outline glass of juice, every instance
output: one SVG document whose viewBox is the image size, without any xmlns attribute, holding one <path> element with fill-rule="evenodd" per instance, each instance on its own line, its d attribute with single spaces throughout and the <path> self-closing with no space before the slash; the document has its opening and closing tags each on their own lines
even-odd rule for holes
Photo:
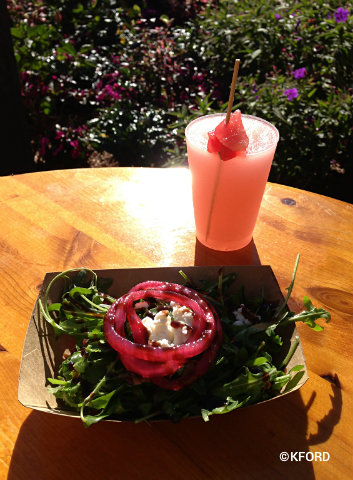
<svg viewBox="0 0 353 480">
<path fill-rule="evenodd" d="M 225 114 L 214 114 L 197 118 L 188 125 L 185 131 L 189 166 L 192 177 L 192 188 L 194 212 L 197 238 L 203 244 L 212 249 L 223 251 L 228 251 L 240 249 L 250 243 L 279 137 L 279 132 L 272 124 L 258 117 L 242 114 L 241 119 L 246 133 L 249 139 L 249 145 L 245 151 L 228 160 L 222 160 L 218 153 L 209 153 L 207 149 L 208 134 L 225 118 Z"/>
</svg>

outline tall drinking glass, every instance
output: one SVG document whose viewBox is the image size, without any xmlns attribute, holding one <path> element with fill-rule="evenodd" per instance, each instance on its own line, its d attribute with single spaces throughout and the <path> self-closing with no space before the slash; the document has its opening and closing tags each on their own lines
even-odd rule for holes
<svg viewBox="0 0 353 480">
<path fill-rule="evenodd" d="M 228 160 L 221 160 L 219 153 L 211 153 L 207 152 L 208 133 L 212 130 L 225 118 L 225 114 L 214 114 L 198 118 L 190 123 L 185 130 L 189 166 L 192 177 L 192 187 L 194 211 L 197 238 L 203 244 L 212 249 L 224 251 L 236 250 L 245 247 L 251 240 L 280 133 L 272 124 L 260 118 L 249 115 L 241 115 L 244 128 L 249 138 L 249 144 L 246 152 Z"/>
</svg>

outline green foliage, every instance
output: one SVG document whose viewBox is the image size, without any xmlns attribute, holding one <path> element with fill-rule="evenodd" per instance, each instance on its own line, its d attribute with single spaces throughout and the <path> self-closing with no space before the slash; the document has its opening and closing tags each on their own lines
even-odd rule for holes
<svg viewBox="0 0 353 480">
<path fill-rule="evenodd" d="M 113 163 L 121 165 L 177 165 L 186 163 L 184 132 L 187 123 L 196 116 L 225 110 L 235 57 L 242 59 L 234 106 L 246 113 L 260 116 L 275 124 L 280 132 L 280 140 L 269 180 L 316 191 L 350 201 L 353 176 L 351 157 L 352 148 L 353 17 L 348 5 L 334 0 L 283 2 L 256 0 L 233 2 L 227 0 L 150 2 L 141 0 L 134 3 L 119 0 L 64 0 L 26 2 L 25 8 L 18 2 L 8 0 L 9 11 L 13 22 L 12 32 L 15 54 L 21 76 L 23 97 L 30 125 L 35 162 L 47 169 L 91 165 L 92 154 L 108 152 Z"/>
</svg>

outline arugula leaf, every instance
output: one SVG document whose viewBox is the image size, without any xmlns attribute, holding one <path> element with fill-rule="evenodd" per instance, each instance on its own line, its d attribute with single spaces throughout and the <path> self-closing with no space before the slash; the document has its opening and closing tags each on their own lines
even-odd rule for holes
<svg viewBox="0 0 353 480">
<path fill-rule="evenodd" d="M 287 294 L 285 298 L 283 303 L 279 306 L 276 312 L 275 311 L 274 319 L 281 319 L 281 314 L 285 311 L 286 307 L 294 286 L 295 279 L 297 272 L 300 256 L 300 254 L 298 254 L 296 260 L 293 272 L 292 274 L 292 278 L 289 287 L 285 290 L 287 290 Z"/>
<path fill-rule="evenodd" d="M 56 387 L 48 387 L 48 391 L 53 394 L 56 398 L 61 399 L 70 407 L 77 409 L 80 402 L 82 391 L 82 387 L 80 383 L 72 379 Z"/>
<path fill-rule="evenodd" d="M 65 385 L 67 382 L 64 380 L 57 379 L 53 378 L 48 378 L 48 380 L 51 384 L 58 385 Z"/>
<path fill-rule="evenodd" d="M 248 367 L 244 367 L 241 373 L 231 381 L 215 388 L 212 392 L 214 395 L 223 398 L 227 398 L 228 396 L 235 397 L 242 394 L 250 393 L 254 397 L 258 397 L 261 393 L 268 375 L 270 378 L 277 372 L 276 368 L 267 363 L 267 364 L 262 365 L 263 368 L 265 365 L 269 368 L 265 368 L 258 373 L 252 373 Z"/>
<path fill-rule="evenodd" d="M 94 408 L 97 409 L 104 409 L 108 404 L 112 397 L 116 392 L 116 390 L 114 390 L 108 393 L 92 399 L 89 403 L 89 406 Z"/>
<path fill-rule="evenodd" d="M 286 385 L 285 390 L 284 388 L 284 393 L 286 393 L 290 391 L 295 388 L 304 375 L 305 372 L 303 371 L 298 371 Z"/>
<path fill-rule="evenodd" d="M 211 415 L 218 414 L 225 414 L 230 412 L 236 409 L 244 406 L 248 403 L 252 396 L 248 396 L 242 401 L 237 400 L 233 400 L 232 397 L 227 397 L 226 402 L 223 406 L 217 407 L 211 410 L 203 409 L 201 409 L 201 413 L 202 417 L 205 422 L 208 422 Z"/>
<path fill-rule="evenodd" d="M 75 298 L 75 295 L 79 294 L 80 295 L 88 295 L 92 293 L 91 289 L 87 288 L 79 287 L 75 287 L 71 288 L 69 292 L 68 292 L 70 297 Z"/>
<path fill-rule="evenodd" d="M 322 308 L 315 308 L 310 299 L 306 295 L 303 299 L 303 303 L 306 309 L 300 313 L 295 315 L 296 314 L 286 315 L 280 323 L 281 327 L 296 322 L 302 322 L 311 328 L 316 331 L 322 331 L 323 327 L 315 322 L 319 319 L 324 319 L 327 323 L 331 321 L 331 316 L 329 312 Z"/>
</svg>

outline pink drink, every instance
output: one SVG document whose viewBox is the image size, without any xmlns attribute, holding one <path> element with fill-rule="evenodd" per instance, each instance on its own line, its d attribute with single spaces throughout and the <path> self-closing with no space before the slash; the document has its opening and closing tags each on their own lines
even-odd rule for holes
<svg viewBox="0 0 353 480">
<path fill-rule="evenodd" d="M 215 114 L 198 118 L 190 123 L 186 129 L 186 137 L 189 165 L 192 176 L 192 184 L 194 211 L 196 227 L 196 235 L 200 242 L 212 249 L 227 251 L 239 249 L 247 245 L 251 240 L 279 136 L 277 129 L 268 122 L 257 117 L 246 115 L 241 116 L 244 127 L 249 139 L 249 144 L 246 153 L 225 161 L 221 160 L 218 153 L 211 153 L 207 152 L 208 132 L 214 129 L 224 118 L 226 114 Z"/>
</svg>

